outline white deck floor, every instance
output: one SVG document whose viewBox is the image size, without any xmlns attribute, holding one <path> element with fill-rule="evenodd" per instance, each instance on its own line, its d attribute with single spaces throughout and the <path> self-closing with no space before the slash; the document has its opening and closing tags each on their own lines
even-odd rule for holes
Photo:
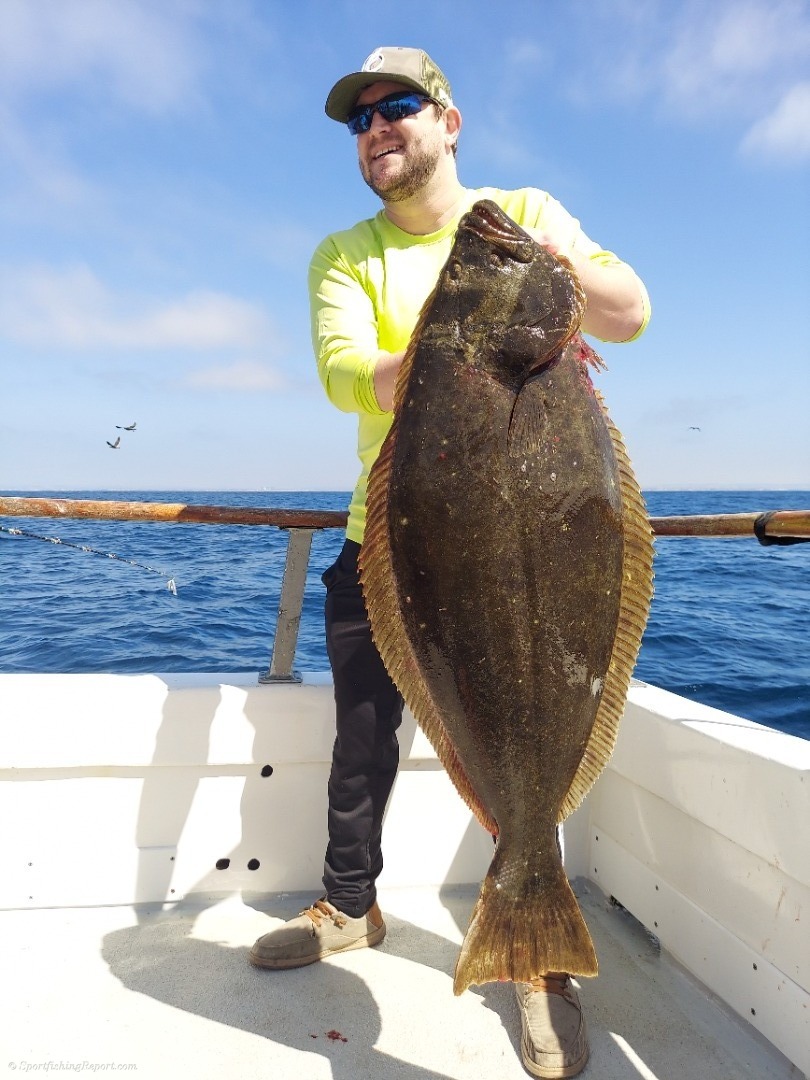
<svg viewBox="0 0 810 1080">
<path fill-rule="evenodd" d="M 492 984 L 453 997 L 451 976 L 461 938 L 477 889 L 458 887 L 445 890 L 389 889 L 379 896 L 388 924 L 388 937 L 378 949 L 356 951 L 306 968 L 287 972 L 258 971 L 246 961 L 252 940 L 312 901 L 313 895 L 230 899 L 210 905 L 187 902 L 162 912 L 158 906 L 75 908 L 5 911 L 0 921 L 3 979 L 0 1049 L 10 1074 L 126 1071 L 143 1078 L 266 1080 L 518 1080 L 527 1076 L 519 1061 L 519 1017 L 511 985 Z M 581 994 L 589 1023 L 592 1057 L 584 1076 L 601 1080 L 772 1080 L 802 1075 L 753 1031 L 710 998 L 699 985 L 665 957 L 639 925 L 596 893 L 578 890 L 596 945 L 602 972 L 596 980 L 584 980 Z"/>
</svg>

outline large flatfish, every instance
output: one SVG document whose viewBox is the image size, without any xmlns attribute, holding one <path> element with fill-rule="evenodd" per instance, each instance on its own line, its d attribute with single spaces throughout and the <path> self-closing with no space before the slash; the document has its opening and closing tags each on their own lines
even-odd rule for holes
<svg viewBox="0 0 810 1080">
<path fill-rule="evenodd" d="M 451 253 L 413 334 L 397 381 L 393 425 L 370 476 L 361 575 L 373 633 L 384 662 L 458 790 L 498 842 L 458 957 L 453 990 L 496 980 L 526 981 L 552 971 L 594 976 L 598 965 L 592 941 L 563 868 L 556 836 L 558 824 L 579 805 L 611 755 L 652 596 L 652 536 L 642 497 L 623 444 L 589 378 L 588 366 L 600 361 L 578 333 L 585 300 L 572 266 L 539 246 L 493 203 L 484 200 L 462 218 Z"/>
</svg>

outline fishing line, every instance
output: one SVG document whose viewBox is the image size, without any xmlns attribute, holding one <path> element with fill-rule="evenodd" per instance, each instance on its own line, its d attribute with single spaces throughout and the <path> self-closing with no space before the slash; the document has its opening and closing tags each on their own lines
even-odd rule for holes
<svg viewBox="0 0 810 1080">
<path fill-rule="evenodd" d="M 121 556 L 115 553 L 105 552 L 86 546 L 65 541 L 60 538 L 40 535 L 22 529 L 5 527 L 0 524 L 0 532 L 4 532 L 10 535 L 34 539 L 72 548 L 84 552 L 101 556 L 122 562 L 134 567 L 156 574 L 167 579 L 167 588 L 173 595 L 177 596 L 177 588 L 174 578 L 163 571 Z"/>
</svg>

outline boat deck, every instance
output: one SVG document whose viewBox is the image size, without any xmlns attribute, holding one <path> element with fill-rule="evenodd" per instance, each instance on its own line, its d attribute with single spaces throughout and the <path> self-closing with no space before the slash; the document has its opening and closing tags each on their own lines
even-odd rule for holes
<svg viewBox="0 0 810 1080">
<path fill-rule="evenodd" d="M 183 1077 L 294 1080 L 477 1080 L 526 1078 L 519 1059 L 520 1023 L 512 986 L 492 983 L 453 997 L 452 972 L 477 888 L 455 885 L 440 890 L 392 888 L 380 892 L 389 932 L 381 947 L 338 956 L 311 967 L 283 973 L 251 968 L 246 955 L 255 938 L 311 902 L 313 895 L 235 896 L 209 903 L 188 900 L 167 908 L 156 905 L 4 911 L 0 931 L 5 988 L 0 1046 L 12 1072 L 132 1072 L 143 1078 Z M 637 921 L 581 881 L 576 888 L 600 958 L 600 977 L 584 981 L 581 993 L 589 1025 L 592 1056 L 584 1076 L 608 1080 L 724 1080 L 796 1078 L 802 1073 L 667 957 Z"/>
</svg>

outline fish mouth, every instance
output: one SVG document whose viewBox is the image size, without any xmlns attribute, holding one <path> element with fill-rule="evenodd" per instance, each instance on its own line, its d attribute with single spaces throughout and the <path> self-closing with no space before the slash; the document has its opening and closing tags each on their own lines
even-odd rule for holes
<svg viewBox="0 0 810 1080">
<path fill-rule="evenodd" d="M 474 233 L 486 242 L 495 244 L 507 252 L 513 258 L 520 262 L 527 263 L 531 261 L 536 247 L 531 237 L 491 200 L 481 200 L 475 204 L 465 216 L 460 227 Z"/>
</svg>

